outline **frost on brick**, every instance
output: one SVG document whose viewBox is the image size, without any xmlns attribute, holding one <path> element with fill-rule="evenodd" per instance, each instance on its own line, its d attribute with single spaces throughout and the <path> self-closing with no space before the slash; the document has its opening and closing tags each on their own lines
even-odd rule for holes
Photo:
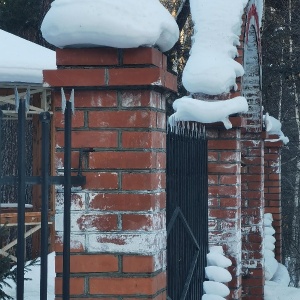
<svg viewBox="0 0 300 300">
<path fill-rule="evenodd" d="M 179 35 L 179 29 L 174 19 L 158 0 L 88 0 L 84 1 L 80 0 L 57 0 L 52 3 L 51 7 L 44 20 L 41 28 L 44 38 L 50 43 L 60 48 L 73 47 L 91 47 L 106 46 L 120 48 L 133 48 L 141 46 L 158 46 L 163 52 L 171 49 L 178 39 Z"/>
</svg>

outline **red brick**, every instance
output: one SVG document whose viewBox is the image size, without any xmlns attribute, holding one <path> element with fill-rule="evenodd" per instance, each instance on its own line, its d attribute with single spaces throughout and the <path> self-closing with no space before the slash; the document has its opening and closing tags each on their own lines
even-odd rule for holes
<svg viewBox="0 0 300 300">
<path fill-rule="evenodd" d="M 161 129 L 165 129 L 166 127 L 166 114 L 162 112 L 157 112 L 156 117 L 157 115 L 157 120 L 156 127 Z"/>
<path fill-rule="evenodd" d="M 211 150 L 236 150 L 240 148 L 239 142 L 234 140 L 209 140 L 208 143 L 208 148 Z"/>
<path fill-rule="evenodd" d="M 90 294 L 116 295 L 154 295 L 158 291 L 166 287 L 166 273 L 161 273 L 154 277 L 140 278 L 120 278 L 116 277 L 112 278 L 91 277 L 89 280 L 89 290 Z"/>
<path fill-rule="evenodd" d="M 151 273 L 156 271 L 155 264 L 155 258 L 152 256 L 143 256 L 129 255 L 131 256 L 124 255 L 123 258 L 123 267 L 122 271 L 126 273 Z"/>
<path fill-rule="evenodd" d="M 84 127 L 84 112 L 82 111 L 75 111 L 75 113 L 72 117 L 72 128 L 77 128 Z M 59 128 L 63 128 L 64 126 L 64 115 L 60 112 L 55 112 L 54 117 L 54 121 L 55 127 Z"/>
<path fill-rule="evenodd" d="M 161 214 L 149 214 L 145 215 L 137 214 L 123 214 L 122 217 L 122 228 L 124 231 L 131 230 L 143 230 L 147 231 L 154 230 L 163 229 L 164 225 L 164 216 Z"/>
<path fill-rule="evenodd" d="M 218 161 L 219 154 L 218 152 L 208 151 L 208 160 L 209 162 L 213 162 Z"/>
<path fill-rule="evenodd" d="M 141 149 L 150 148 L 157 148 L 164 149 L 166 146 L 166 137 L 165 133 L 162 132 L 158 132 L 154 131 L 148 132 L 141 131 L 135 132 L 130 131 L 130 132 L 123 131 L 122 134 L 122 146 L 125 148 L 143 148 Z"/>
<path fill-rule="evenodd" d="M 238 165 L 234 164 L 225 164 L 213 163 L 209 163 L 208 166 L 208 171 L 210 174 L 213 173 L 230 174 L 236 174 L 238 171 Z"/>
<path fill-rule="evenodd" d="M 109 75 L 108 86 L 138 86 L 149 85 L 164 86 L 164 81 L 162 77 L 162 73 L 160 69 L 155 67 L 156 68 L 121 68 L 109 69 L 108 73 Z"/>
<path fill-rule="evenodd" d="M 80 242 L 76 241 L 75 243 L 73 240 L 70 246 L 71 246 L 71 253 L 75 253 L 84 252 L 85 250 L 85 246 Z M 63 252 L 63 242 L 61 236 L 55 236 L 55 238 L 54 251 L 59 252 Z"/>
<path fill-rule="evenodd" d="M 220 155 L 220 161 L 225 162 L 239 162 L 240 160 L 241 155 L 240 152 L 221 152 Z"/>
<path fill-rule="evenodd" d="M 163 109 L 164 107 L 164 103 L 162 103 L 166 100 L 164 99 L 161 93 L 149 90 L 131 90 L 127 91 L 128 90 L 121 92 L 121 103 L 122 107 L 150 107 L 154 108 Z"/>
<path fill-rule="evenodd" d="M 115 91 L 111 91 L 89 90 L 80 91 L 82 90 L 76 90 L 74 94 L 75 109 L 78 108 L 105 107 L 116 107 L 117 105 L 117 92 Z"/>
<path fill-rule="evenodd" d="M 54 157 L 55 159 L 55 167 L 56 169 L 60 169 L 63 168 L 64 160 L 64 153 L 62 152 L 56 152 Z M 71 167 L 77 169 L 79 165 L 79 152 L 77 151 L 72 151 L 71 154 Z"/>
<path fill-rule="evenodd" d="M 84 278 L 75 277 L 77 278 L 70 277 L 70 295 L 80 295 L 84 293 Z M 60 277 L 55 277 L 55 294 L 62 294 L 62 278 Z"/>
<path fill-rule="evenodd" d="M 237 198 L 221 198 L 220 201 L 220 206 L 223 207 L 235 207 L 239 206 L 239 199 Z"/>
<path fill-rule="evenodd" d="M 152 211 L 165 208 L 166 197 L 165 193 L 145 194 L 110 194 L 104 193 L 106 194 L 98 194 L 94 197 L 90 203 L 90 209 L 97 209 L 111 211 Z"/>
<path fill-rule="evenodd" d="M 72 147 L 75 148 L 113 148 L 118 146 L 118 133 L 111 131 L 72 131 Z M 56 146 L 60 147 L 64 147 L 64 132 L 57 132 L 55 138 L 56 136 Z"/>
<path fill-rule="evenodd" d="M 98 190 L 108 190 L 117 189 L 119 184 L 118 181 L 118 173 L 110 172 L 84 172 L 83 175 L 86 176 L 86 183 L 83 187 L 84 189 L 88 189 L 93 190 L 93 189 Z"/>
<path fill-rule="evenodd" d="M 89 127 L 94 128 L 102 127 L 107 128 L 107 127 L 116 128 L 156 128 L 156 113 L 152 111 L 144 110 L 137 111 L 89 111 Z"/>
<path fill-rule="evenodd" d="M 209 195 L 218 196 L 232 196 L 240 194 L 240 190 L 239 186 L 224 186 L 218 185 L 216 186 L 210 186 L 208 187 L 208 191 Z"/>
<path fill-rule="evenodd" d="M 156 153 L 150 152 L 140 152 L 112 151 L 108 152 L 107 151 L 103 152 L 93 152 L 89 154 L 89 167 L 92 169 L 149 169 L 156 168 Z"/>
<path fill-rule="evenodd" d="M 60 69 L 58 70 L 49 70 L 43 71 L 44 79 L 44 84 L 48 85 L 52 87 L 80 87 L 105 86 L 105 69 Z"/>
<path fill-rule="evenodd" d="M 103 255 L 99 254 L 95 255 L 87 255 L 82 254 L 78 255 L 70 255 L 70 273 L 89 273 L 112 272 L 118 272 L 118 257 L 113 255 Z M 55 256 L 55 266 L 56 273 L 62 273 L 63 269 L 63 256 Z"/>
<path fill-rule="evenodd" d="M 113 48 L 81 48 L 79 49 L 56 49 L 56 62 L 58 66 L 62 65 L 67 66 L 93 66 L 114 65 L 118 65 L 118 50 Z"/>
<path fill-rule="evenodd" d="M 221 175 L 220 178 L 220 183 L 223 184 L 229 185 L 234 184 L 240 184 L 241 178 L 240 180 L 240 176 L 236 175 Z"/>
<path fill-rule="evenodd" d="M 162 68 L 166 66 L 163 66 L 163 57 L 164 55 L 158 50 L 154 48 L 135 48 L 133 49 L 124 49 L 123 52 L 123 64 L 126 65 L 153 65 Z"/>
<path fill-rule="evenodd" d="M 209 173 L 208 178 L 208 183 L 212 185 L 214 185 L 218 184 L 219 180 L 219 176 L 217 175 L 210 175 Z"/>
<path fill-rule="evenodd" d="M 100 215 L 96 214 L 92 215 L 88 214 L 90 215 L 82 215 L 78 220 L 77 218 L 77 223 L 79 227 L 80 230 L 84 231 L 88 230 L 107 231 L 117 230 L 118 229 L 118 225 L 117 224 L 118 220 L 117 215 L 113 214 L 108 214 Z"/>
<path fill-rule="evenodd" d="M 124 173 L 126 174 L 122 174 L 122 186 L 123 190 L 149 190 L 164 189 L 165 187 L 165 173 Z"/>
<path fill-rule="evenodd" d="M 238 214 L 237 210 L 233 209 L 223 209 L 225 210 L 217 209 L 210 209 L 209 212 L 209 217 L 223 219 L 234 219 L 238 217 Z"/>
</svg>

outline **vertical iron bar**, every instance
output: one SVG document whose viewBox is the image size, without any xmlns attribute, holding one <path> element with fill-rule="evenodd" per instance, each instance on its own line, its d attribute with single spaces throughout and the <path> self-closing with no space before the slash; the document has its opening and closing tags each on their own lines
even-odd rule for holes
<svg viewBox="0 0 300 300">
<path fill-rule="evenodd" d="M 41 217 L 41 258 L 40 281 L 40 300 L 47 300 L 48 264 L 48 219 L 49 193 L 50 189 L 49 166 L 49 149 L 50 145 L 49 141 L 50 133 L 50 112 L 42 112 L 40 115 L 40 120 L 42 124 L 42 138 L 41 159 L 42 157 L 41 165 L 41 194 L 42 198 Z"/>
<path fill-rule="evenodd" d="M 71 144 L 72 110 L 72 105 L 70 101 L 66 101 L 66 106 L 65 113 L 64 144 L 65 149 L 64 150 L 64 222 L 63 245 L 63 300 L 69 300 L 70 292 L 70 230 L 70 220 L 71 198 Z"/>
<path fill-rule="evenodd" d="M 23 300 L 24 294 L 24 278 L 25 256 L 25 239 L 24 235 L 25 231 L 25 204 L 26 182 L 26 177 L 25 154 L 26 145 L 25 138 L 26 114 L 25 99 L 20 99 L 19 107 L 18 112 L 18 213 L 17 246 L 17 300 Z"/>
<path fill-rule="evenodd" d="M 3 145 L 2 136 L 2 125 L 3 113 L 1 109 L 0 110 L 0 179 L 2 175 L 3 177 L 2 170 L 2 163 L 3 165 L 2 158 L 2 143 Z"/>
</svg>

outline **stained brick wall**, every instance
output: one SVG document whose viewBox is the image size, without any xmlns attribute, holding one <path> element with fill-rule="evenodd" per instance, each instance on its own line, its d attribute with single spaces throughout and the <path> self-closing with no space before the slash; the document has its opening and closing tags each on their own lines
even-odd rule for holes
<svg viewBox="0 0 300 300">
<path fill-rule="evenodd" d="M 77 169 L 79 150 L 86 149 L 83 159 L 83 174 L 87 179 L 86 185 L 72 194 L 71 271 L 71 296 L 83 299 L 92 299 L 96 298 L 116 300 L 149 299 L 166 300 L 166 266 L 165 262 L 166 242 L 165 217 L 165 128 L 165 91 L 176 90 L 176 78 L 166 71 L 166 57 L 157 50 L 148 48 L 120 50 L 109 48 L 71 49 L 57 50 L 57 60 L 58 70 L 44 71 L 44 84 L 53 87 L 53 94 L 55 137 L 55 158 L 57 171 L 61 173 L 63 165 L 63 119 L 60 108 L 61 102 L 60 87 L 64 87 L 67 94 L 71 88 L 75 88 L 75 106 L 76 110 L 73 120 L 72 143 L 72 168 Z M 56 297 L 61 300 L 62 252 L 62 229 L 63 189 L 58 188 L 56 195 Z"/>
<path fill-rule="evenodd" d="M 280 141 L 276 142 L 265 141 L 265 168 L 264 166 L 265 173 L 265 213 L 272 213 L 274 222 L 272 224 L 276 232 L 275 235 L 276 240 L 275 247 L 275 258 L 280 262 L 282 262 L 282 224 L 281 201 L 281 148 L 284 144 Z M 279 136 L 269 136 L 268 139 L 277 139 Z"/>
</svg>

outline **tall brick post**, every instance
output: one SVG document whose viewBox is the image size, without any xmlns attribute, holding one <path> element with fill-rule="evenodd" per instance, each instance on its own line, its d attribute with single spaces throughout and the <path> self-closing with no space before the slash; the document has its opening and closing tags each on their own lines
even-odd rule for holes
<svg viewBox="0 0 300 300">
<path fill-rule="evenodd" d="M 276 240 L 275 247 L 275 258 L 280 262 L 282 262 L 282 222 L 281 199 L 281 149 L 283 145 L 283 141 L 272 142 L 267 140 L 272 139 L 278 139 L 278 136 L 274 136 L 268 136 L 265 142 L 265 165 L 264 169 L 265 175 L 265 188 L 264 192 L 265 198 L 265 213 L 271 213 L 274 220 L 272 224 L 275 230 L 275 236 Z"/>
<path fill-rule="evenodd" d="M 227 130 L 222 126 L 215 126 L 215 128 L 211 128 L 207 130 L 209 154 L 208 156 L 209 192 L 209 241 L 211 245 L 222 245 L 227 255 L 232 261 L 233 265 L 229 269 L 233 278 L 229 285 L 231 293 L 228 299 L 233 299 L 237 300 L 241 298 L 242 287 L 241 283 L 241 205 L 241 129 L 244 119 L 237 117 L 229 119 L 233 122 L 233 129 Z"/>
<path fill-rule="evenodd" d="M 61 101 L 60 88 L 63 87 L 68 94 L 73 87 L 75 91 L 75 114 L 73 118 L 72 141 L 72 168 L 77 171 L 79 150 L 83 150 L 83 174 L 87 179 L 87 184 L 80 189 L 74 189 L 72 200 L 71 249 L 71 298 L 124 300 L 151 299 L 166 300 L 166 264 L 165 191 L 165 128 L 165 94 L 167 90 L 176 91 L 176 77 L 166 71 L 166 57 L 156 49 L 150 48 L 127 49 L 95 48 L 92 49 L 69 49 L 57 50 L 57 70 L 44 70 L 44 84 L 53 88 L 55 164 L 57 172 L 61 171 L 63 164 L 63 120 L 61 110 Z M 56 299 L 61 299 L 62 289 L 62 228 L 63 189 L 59 186 L 56 193 L 56 211 L 55 215 L 56 231 Z"/>
</svg>

